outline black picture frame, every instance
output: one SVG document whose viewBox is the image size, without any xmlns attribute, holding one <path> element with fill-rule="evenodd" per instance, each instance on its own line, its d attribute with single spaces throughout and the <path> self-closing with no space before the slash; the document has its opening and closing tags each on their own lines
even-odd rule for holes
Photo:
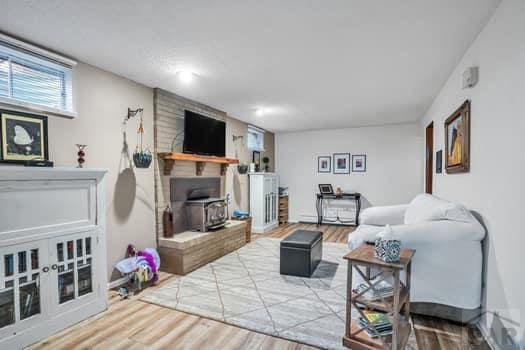
<svg viewBox="0 0 525 350">
<path fill-rule="evenodd" d="M 258 151 L 253 151 L 252 156 L 252 161 L 255 165 L 255 170 L 258 171 L 260 170 L 261 156 L 260 152 Z"/>
<path fill-rule="evenodd" d="M 320 194 L 331 195 L 335 194 L 334 193 L 333 188 L 331 184 L 320 184 L 318 185 Z"/>
<path fill-rule="evenodd" d="M 331 163 L 332 157 L 330 156 L 319 156 L 318 159 L 318 173 L 331 173 Z M 327 161 L 328 168 L 323 168 L 321 167 L 322 163 L 322 161 Z"/>
<path fill-rule="evenodd" d="M 333 174 L 349 174 L 350 172 L 350 153 L 334 153 L 333 156 Z M 345 167 L 341 167 L 342 163 L 343 160 L 345 165 Z"/>
<path fill-rule="evenodd" d="M 28 161 L 38 159 L 49 160 L 48 133 L 48 129 L 47 116 L 15 111 L 0 109 L 0 163 L 7 163 L 24 164 Z M 31 148 L 33 144 L 37 145 L 38 152 L 36 154 Z M 19 153 L 13 152 L 13 150 L 19 150 Z M 16 138 L 22 140 L 17 143 Z M 23 143 L 31 140 L 31 143 Z"/>
<path fill-rule="evenodd" d="M 442 172 L 442 156 L 443 152 L 444 151 L 440 150 L 436 152 L 436 172 L 437 174 L 441 174 Z"/>
<path fill-rule="evenodd" d="M 366 164 L 367 158 L 367 156 L 363 154 L 358 154 L 356 155 L 352 155 L 352 172 L 366 172 L 367 170 Z M 359 165 L 358 162 L 361 161 Z"/>
</svg>

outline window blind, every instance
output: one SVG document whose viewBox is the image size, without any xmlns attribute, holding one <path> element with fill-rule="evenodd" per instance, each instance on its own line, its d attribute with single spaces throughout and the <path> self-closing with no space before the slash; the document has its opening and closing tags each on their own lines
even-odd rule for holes
<svg viewBox="0 0 525 350">
<path fill-rule="evenodd" d="M 33 104 L 48 107 L 62 111 L 73 112 L 72 99 L 72 68 L 52 61 L 0 42 L 0 96 L 12 101 Z"/>
<path fill-rule="evenodd" d="M 247 137 L 247 145 L 248 149 L 256 151 L 264 151 L 264 131 L 256 127 L 250 125 L 248 126 Z"/>
</svg>

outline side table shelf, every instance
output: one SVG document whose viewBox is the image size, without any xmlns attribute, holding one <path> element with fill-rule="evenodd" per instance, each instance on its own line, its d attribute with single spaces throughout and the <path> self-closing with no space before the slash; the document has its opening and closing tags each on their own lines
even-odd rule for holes
<svg viewBox="0 0 525 350">
<path fill-rule="evenodd" d="M 374 246 L 366 244 L 348 253 L 344 258 L 348 261 L 347 290 L 346 321 L 345 334 L 343 338 L 343 345 L 354 350 L 367 349 L 389 349 L 396 350 L 405 348 L 411 331 L 410 318 L 410 285 L 411 263 L 415 250 L 407 249 L 402 249 L 400 261 L 388 263 L 374 257 Z M 370 336 L 361 326 L 357 320 L 352 320 L 352 308 L 356 309 L 363 319 L 367 319 L 364 310 L 383 312 L 392 326 L 392 335 L 381 335 L 373 324 L 366 325 L 375 337 Z M 365 293 L 371 291 L 375 292 L 378 283 L 393 276 L 393 295 L 389 297 L 381 297 L 376 300 L 370 300 L 365 297 Z M 352 289 L 352 279 L 354 270 L 360 275 L 368 287 L 358 293 Z M 400 273 L 404 269 L 406 277 L 404 282 L 400 281 Z M 375 270 L 373 275 L 371 269 Z"/>
</svg>

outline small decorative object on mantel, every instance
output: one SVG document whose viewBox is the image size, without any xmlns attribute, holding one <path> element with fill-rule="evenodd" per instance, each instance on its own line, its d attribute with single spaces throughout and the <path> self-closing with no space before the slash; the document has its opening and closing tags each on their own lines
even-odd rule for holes
<svg viewBox="0 0 525 350">
<path fill-rule="evenodd" d="M 445 121 L 445 166 L 447 173 L 453 173 L 468 172 L 470 164 L 470 101 L 467 100 L 449 117 Z"/>
<path fill-rule="evenodd" d="M 334 168 L 333 173 L 336 174 L 349 174 L 350 172 L 350 154 L 348 153 L 335 153 L 334 155 L 333 153 L 334 164 Z"/>
<path fill-rule="evenodd" d="M 270 160 L 269 157 L 266 156 L 262 158 L 262 162 L 264 163 L 264 170 L 265 172 L 269 172 L 269 164 Z"/>
<path fill-rule="evenodd" d="M 399 261 L 400 257 L 401 245 L 401 241 L 396 238 L 392 229 L 388 224 L 384 231 L 379 234 L 379 238 L 375 242 L 375 257 L 382 260 L 386 262 L 394 262 Z"/>
<path fill-rule="evenodd" d="M 245 163 L 240 163 L 237 167 L 239 174 L 246 174 L 248 171 L 249 170 L 249 166 Z"/>
<path fill-rule="evenodd" d="M 84 160 L 85 155 L 85 151 L 84 151 L 87 146 L 88 145 L 82 144 L 76 144 L 76 145 L 78 149 L 77 156 L 78 156 L 77 160 L 78 164 L 77 168 L 83 168 L 83 164 L 85 163 L 85 158 Z"/>
<path fill-rule="evenodd" d="M 4 110 L 0 110 L 0 161 L 7 163 L 19 163 L 24 164 L 28 161 L 35 160 L 48 160 L 48 142 L 47 117 L 43 116 L 25 113 Z"/>
<path fill-rule="evenodd" d="M 352 172 L 366 172 L 366 155 L 352 155 Z"/>
<path fill-rule="evenodd" d="M 261 170 L 260 167 L 261 159 L 261 155 L 259 151 L 253 151 L 253 158 L 252 160 L 255 165 L 255 172 L 259 172 Z"/>
</svg>

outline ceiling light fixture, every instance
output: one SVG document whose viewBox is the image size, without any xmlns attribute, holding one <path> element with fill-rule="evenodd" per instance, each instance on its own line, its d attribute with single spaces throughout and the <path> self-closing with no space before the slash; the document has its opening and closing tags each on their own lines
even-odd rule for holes
<svg viewBox="0 0 525 350">
<path fill-rule="evenodd" d="M 255 114 L 258 116 L 263 116 L 265 113 L 265 109 L 263 108 L 256 108 L 255 110 Z"/>
<path fill-rule="evenodd" d="M 190 71 L 181 71 L 178 73 L 178 77 L 181 82 L 186 83 L 190 83 L 193 81 L 194 77 L 194 73 L 193 73 Z"/>
</svg>

